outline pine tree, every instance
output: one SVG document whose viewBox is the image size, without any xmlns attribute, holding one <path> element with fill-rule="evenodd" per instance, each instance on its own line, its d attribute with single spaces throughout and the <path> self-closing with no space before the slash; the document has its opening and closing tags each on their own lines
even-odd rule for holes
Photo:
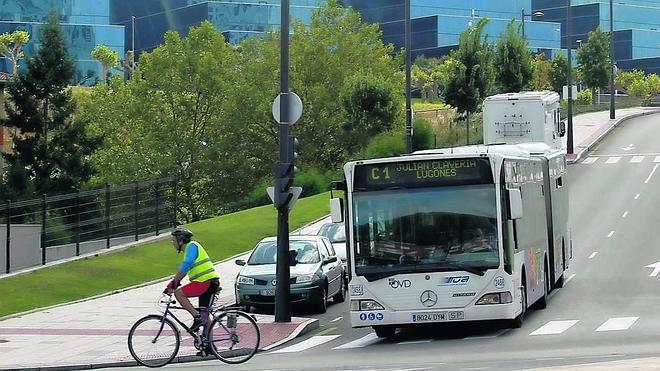
<svg viewBox="0 0 660 371">
<path fill-rule="evenodd" d="M 27 68 L 8 87 L 8 99 L 6 103 L 7 118 L 2 121 L 3 125 L 15 129 L 13 154 L 4 154 L 8 166 L 4 180 L 4 195 L 13 198 L 31 198 L 44 193 L 49 194 L 74 191 L 90 179 L 93 174 L 93 170 L 87 158 L 100 146 L 100 139 L 86 136 L 84 122 L 74 118 L 75 104 L 67 85 L 74 78 L 75 70 L 73 62 L 68 53 L 67 47 L 56 14 L 51 12 L 39 35 L 39 49 L 35 56 L 26 59 Z"/>
</svg>

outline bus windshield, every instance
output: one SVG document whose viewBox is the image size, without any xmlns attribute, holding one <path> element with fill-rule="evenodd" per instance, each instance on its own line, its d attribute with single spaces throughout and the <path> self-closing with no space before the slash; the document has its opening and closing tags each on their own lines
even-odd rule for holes
<svg viewBox="0 0 660 371">
<path fill-rule="evenodd" d="M 355 272 L 370 281 L 402 273 L 410 273 L 460 270 L 479 273 L 499 266 L 499 251 L 498 247 L 496 193 L 494 184 L 399 189 L 353 193 L 354 226 Z"/>
</svg>

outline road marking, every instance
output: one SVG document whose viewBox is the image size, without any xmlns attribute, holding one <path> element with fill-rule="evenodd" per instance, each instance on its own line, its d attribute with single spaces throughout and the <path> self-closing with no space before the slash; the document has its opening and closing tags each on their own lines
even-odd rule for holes
<svg viewBox="0 0 660 371">
<path fill-rule="evenodd" d="M 622 216 L 622 218 L 626 218 L 626 216 L 627 216 L 629 212 L 627 211 L 625 211 Z"/>
<path fill-rule="evenodd" d="M 541 327 L 530 334 L 530 336 L 541 335 L 547 335 L 560 334 L 567 330 L 574 325 L 580 321 L 578 320 L 565 320 L 563 321 L 551 321 L 547 323 Z"/>
<path fill-rule="evenodd" d="M 657 277 L 660 272 L 660 262 L 658 262 L 645 266 L 647 268 L 652 268 L 655 269 L 651 272 L 650 277 Z"/>
<path fill-rule="evenodd" d="M 432 339 L 427 339 L 429 340 L 421 340 L 407 341 L 399 342 L 398 345 L 404 345 L 419 344 L 428 343 L 432 341 Z"/>
<path fill-rule="evenodd" d="M 610 232 L 607 236 L 607 238 L 610 238 L 614 235 L 615 231 L 610 231 Z"/>
<path fill-rule="evenodd" d="M 581 163 L 586 164 L 591 164 L 597 161 L 598 159 L 598 157 L 588 157 Z M 659 155 L 658 157 L 660 157 Z"/>
<path fill-rule="evenodd" d="M 336 322 L 342 319 L 344 317 L 339 316 L 341 317 L 338 317 L 332 320 L 331 322 Z"/>
<path fill-rule="evenodd" d="M 324 335 L 337 329 L 336 327 L 330 327 L 315 334 L 316 336 L 323 335 Z"/>
<path fill-rule="evenodd" d="M 660 164 L 659 162 L 657 165 L 656 163 L 653 169 L 646 180 L 645 179 L 645 184 L 649 183 L 649 182 Z"/>
<path fill-rule="evenodd" d="M 656 156 L 654 160 L 654 163 L 660 163 L 660 156 Z"/>
<path fill-rule="evenodd" d="M 614 157 L 612 156 L 628 157 L 641 155 L 648 156 L 656 156 L 660 157 L 660 152 L 649 152 L 647 153 L 619 153 L 613 154 L 599 155 L 595 154 L 588 156 L 591 157 Z"/>
<path fill-rule="evenodd" d="M 614 156 L 614 157 L 607 158 L 609 159 L 604 163 L 609 164 L 613 164 L 618 162 L 621 158 L 622 157 Z"/>
<path fill-rule="evenodd" d="M 597 252 L 593 252 L 589 257 L 588 259 L 592 259 L 599 253 Z"/>
<path fill-rule="evenodd" d="M 511 329 L 506 328 L 508 329 L 501 329 L 491 335 L 476 336 L 472 336 L 464 338 L 463 340 L 474 340 L 491 339 L 496 338 L 510 331 Z M 553 291 L 556 292 L 558 291 Z"/>
<path fill-rule="evenodd" d="M 572 274 L 565 280 L 564 284 L 566 284 L 576 276 L 576 274 Z"/>
<path fill-rule="evenodd" d="M 629 151 L 635 149 L 635 148 L 634 144 L 630 144 L 626 147 L 625 147 L 620 148 L 625 151 Z"/>
<path fill-rule="evenodd" d="M 645 156 L 635 156 L 628 162 L 633 163 L 640 163 L 644 161 Z"/>
<path fill-rule="evenodd" d="M 609 319 L 599 327 L 596 330 L 596 332 L 613 331 L 617 331 L 626 330 L 632 326 L 640 317 L 619 317 L 617 318 L 611 318 Z"/>
<path fill-rule="evenodd" d="M 335 339 L 341 335 L 323 335 L 321 336 L 314 336 L 308 339 L 294 345 L 275 351 L 270 353 L 291 353 L 300 352 L 322 344 L 326 343 Z"/>
<path fill-rule="evenodd" d="M 332 349 L 350 349 L 364 347 L 369 346 L 382 340 L 374 333 L 370 333 L 363 337 L 342 345 L 338 346 Z"/>
<path fill-rule="evenodd" d="M 636 200 L 640 197 L 640 194 L 635 194 L 637 195 L 633 198 Z"/>
</svg>

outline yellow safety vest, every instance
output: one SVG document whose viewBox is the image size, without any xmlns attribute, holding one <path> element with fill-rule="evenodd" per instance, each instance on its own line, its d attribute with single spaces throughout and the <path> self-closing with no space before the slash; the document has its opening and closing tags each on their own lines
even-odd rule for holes
<svg viewBox="0 0 660 371">
<path fill-rule="evenodd" d="M 198 256 L 188 272 L 188 277 L 190 281 L 200 282 L 204 282 L 214 278 L 219 278 L 208 255 L 202 246 L 197 242 L 192 241 L 186 246 L 186 250 L 193 244 L 197 245 L 198 251 Z"/>
</svg>

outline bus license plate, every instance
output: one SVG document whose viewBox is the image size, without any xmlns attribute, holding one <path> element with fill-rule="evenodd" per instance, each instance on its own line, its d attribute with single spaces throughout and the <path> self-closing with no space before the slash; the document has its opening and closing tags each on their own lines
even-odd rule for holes
<svg viewBox="0 0 660 371">
<path fill-rule="evenodd" d="M 261 290 L 261 295 L 264 296 L 275 296 L 275 289 L 263 289 L 265 290 Z"/>
<path fill-rule="evenodd" d="M 412 315 L 412 322 L 442 322 L 449 321 L 464 320 L 464 312 L 460 311 L 451 311 L 449 312 L 445 312 L 423 313 L 416 313 Z"/>
</svg>

